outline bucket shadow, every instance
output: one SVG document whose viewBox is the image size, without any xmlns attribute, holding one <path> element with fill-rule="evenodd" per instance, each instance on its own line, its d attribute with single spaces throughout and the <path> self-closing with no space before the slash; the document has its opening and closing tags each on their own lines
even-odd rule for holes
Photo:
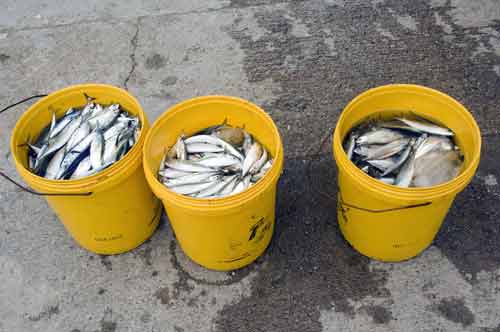
<svg viewBox="0 0 500 332">
<path fill-rule="evenodd" d="M 348 299 L 356 300 L 371 295 L 375 297 L 389 297 L 389 291 L 383 287 L 386 279 L 385 271 L 369 271 L 369 259 L 355 252 L 343 238 L 337 226 L 336 193 L 336 169 L 332 156 L 328 154 L 305 159 L 288 159 L 278 188 L 276 227 L 274 237 L 269 248 L 261 259 L 265 261 L 252 285 L 252 295 L 236 304 L 224 307 L 216 323 L 221 331 L 259 331 L 270 330 L 270 325 L 274 331 L 321 331 L 322 327 L 319 320 L 320 310 L 334 309 L 354 316 L 354 310 Z M 292 330 L 289 323 L 294 321 Z"/>
</svg>

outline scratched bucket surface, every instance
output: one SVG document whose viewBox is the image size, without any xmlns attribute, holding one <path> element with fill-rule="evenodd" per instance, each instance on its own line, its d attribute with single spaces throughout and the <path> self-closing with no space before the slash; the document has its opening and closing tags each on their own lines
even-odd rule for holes
<svg viewBox="0 0 500 332">
<path fill-rule="evenodd" d="M 415 85 L 398 84 L 384 86 L 366 91 L 351 101 L 342 112 L 334 133 L 333 142 L 333 151 L 338 169 L 338 200 L 337 204 L 338 220 L 343 237 L 358 251 L 369 257 L 384 261 L 402 261 L 418 255 L 432 243 L 456 195 L 466 187 L 474 175 L 480 161 L 481 138 L 479 129 L 472 115 L 457 101 L 444 93 L 428 88 Z M 348 158 L 342 146 L 343 140 L 353 127 L 370 118 L 388 118 L 402 115 L 409 111 L 452 129 L 455 134 L 455 140 L 464 155 L 464 168 L 460 175 L 452 180 L 436 186 L 419 188 L 403 188 L 385 184 L 369 176 L 355 166 Z"/>
<path fill-rule="evenodd" d="M 161 204 L 151 191 L 145 178 L 142 167 L 142 146 L 149 126 L 146 116 L 137 100 L 126 91 L 113 86 L 97 84 L 84 84 L 71 86 L 53 93 L 33 104 L 19 119 L 13 131 L 11 139 L 11 150 L 17 171 L 27 184 L 38 192 L 63 195 L 45 196 L 47 201 L 76 242 L 85 249 L 98 254 L 118 254 L 133 249 L 149 238 L 157 227 L 161 213 Z M 142 127 L 140 135 L 135 145 L 122 159 L 103 171 L 91 176 L 76 180 L 51 180 L 35 175 L 27 168 L 27 158 L 28 148 L 25 143 L 32 142 L 37 138 L 42 129 L 50 123 L 53 111 L 59 118 L 71 107 L 82 106 L 86 104 L 84 93 L 96 99 L 96 102 L 104 104 L 118 103 L 130 113 L 139 117 Z M 73 196 L 76 194 L 89 194 L 84 196 Z"/>
<path fill-rule="evenodd" d="M 277 183 L 283 168 L 283 147 L 278 130 L 270 116 L 257 106 L 247 101 L 238 98 L 221 96 L 206 96 L 188 100 L 174 106 L 162 115 L 154 124 L 147 135 L 144 147 L 144 168 L 147 179 L 154 193 L 162 200 L 177 239 L 184 252 L 195 262 L 207 268 L 217 270 L 231 270 L 240 268 L 249 264 L 262 254 L 271 240 L 275 221 L 275 204 Z M 157 174 L 160 162 L 166 150 L 175 144 L 178 136 L 183 133 L 189 136 L 205 128 L 222 123 L 225 119 L 230 126 L 243 127 L 267 148 L 274 159 L 273 165 L 264 177 L 248 190 L 232 196 L 213 199 L 198 199 L 177 194 L 158 181 Z"/>
</svg>

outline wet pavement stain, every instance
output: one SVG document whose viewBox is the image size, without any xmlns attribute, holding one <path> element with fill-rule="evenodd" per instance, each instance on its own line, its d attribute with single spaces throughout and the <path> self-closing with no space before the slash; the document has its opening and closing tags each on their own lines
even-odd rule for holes
<svg viewBox="0 0 500 332">
<path fill-rule="evenodd" d="M 145 64 L 145 68 L 151 70 L 151 69 L 156 70 L 163 68 L 166 65 L 167 59 L 163 56 L 159 54 L 153 54 L 147 58 Z"/>
<path fill-rule="evenodd" d="M 377 297 L 389 297 L 390 293 L 384 286 L 386 279 L 386 271 L 372 271 L 369 267 L 370 260 L 354 251 L 341 236 L 337 225 L 335 200 L 330 198 L 336 196 L 336 177 L 332 158 L 326 154 L 312 159 L 287 159 L 284 173 L 280 181 L 278 195 L 287 199 L 278 201 L 276 230 L 271 244 L 263 258 L 265 262 L 252 283 L 251 296 L 243 298 L 238 303 L 225 306 L 216 319 L 216 324 L 219 331 L 297 331 L 306 332 L 323 330 L 319 319 L 321 310 L 334 310 L 343 312 L 351 316 L 355 315 L 355 309 L 350 305 L 350 300 L 358 300 L 370 295 Z"/>
<path fill-rule="evenodd" d="M 101 263 L 106 269 L 108 271 L 112 271 L 112 262 L 110 260 L 109 256 L 105 255 L 99 255 Z"/>
<path fill-rule="evenodd" d="M 393 319 L 392 314 L 390 311 L 382 306 L 376 305 L 372 305 L 374 306 L 364 306 L 360 309 L 364 311 L 368 314 L 368 315 L 372 317 L 374 323 L 377 324 L 387 324 Z"/>
<path fill-rule="evenodd" d="M 455 298 L 450 298 L 448 299 L 442 299 L 439 304 L 435 305 L 435 310 L 442 316 L 448 320 L 453 322 L 462 324 L 464 327 L 471 325 L 475 321 L 475 317 L 469 308 L 465 306 L 463 299 Z"/>
</svg>

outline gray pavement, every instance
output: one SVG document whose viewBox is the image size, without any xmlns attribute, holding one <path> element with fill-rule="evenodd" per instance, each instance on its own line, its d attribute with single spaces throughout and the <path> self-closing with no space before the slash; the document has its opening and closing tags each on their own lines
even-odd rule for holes
<svg viewBox="0 0 500 332">
<path fill-rule="evenodd" d="M 228 273 L 208 271 L 192 263 L 179 248 L 165 216 L 152 239 L 130 253 L 106 257 L 87 252 L 75 244 L 42 198 L 31 196 L 2 180 L 0 186 L 0 331 L 114 332 L 131 331 L 303 331 L 500 331 L 500 170 L 500 3 L 496 0 L 458 0 L 402 1 L 393 0 L 255 1 L 242 0 L 172 1 L 98 1 L 76 2 L 67 0 L 3 1 L 0 13 L 0 105 L 7 105 L 32 94 L 50 92 L 75 83 L 102 82 L 126 88 L 142 102 L 151 122 L 173 104 L 190 97 L 209 94 L 224 94 L 244 97 L 264 107 L 278 124 L 285 144 L 286 168 L 279 185 L 276 232 L 270 247 L 258 261 L 244 269 Z M 340 235 L 336 220 L 336 168 L 332 158 L 330 136 L 343 106 L 356 95 L 371 87 L 394 82 L 412 82 L 436 88 L 457 98 L 473 113 L 483 133 L 482 163 L 470 186 L 458 196 L 433 245 L 417 258 L 398 264 L 377 263 L 355 252 Z M 0 115 L 0 169 L 15 175 L 8 147 L 11 130 L 27 104 Z"/>
</svg>

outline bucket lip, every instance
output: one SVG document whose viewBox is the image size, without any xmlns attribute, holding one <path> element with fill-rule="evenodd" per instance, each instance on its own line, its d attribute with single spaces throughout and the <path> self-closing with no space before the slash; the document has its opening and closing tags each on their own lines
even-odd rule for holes
<svg viewBox="0 0 500 332">
<path fill-rule="evenodd" d="M 451 96 L 437 90 L 424 86 L 413 84 L 390 84 L 369 89 L 358 95 L 347 104 L 340 116 L 335 129 L 332 146 L 335 158 L 339 167 L 346 171 L 354 180 L 368 188 L 372 188 L 380 194 L 400 200 L 428 200 L 450 194 L 455 194 L 462 190 L 470 181 L 479 165 L 481 146 L 481 137 L 480 130 L 475 120 L 467 108 Z M 391 93 L 399 91 L 411 92 L 412 90 L 419 94 L 425 93 L 429 96 L 436 97 L 446 101 L 451 104 L 465 117 L 469 120 L 468 124 L 473 131 L 477 139 L 477 153 L 474 154 L 469 164 L 456 178 L 441 184 L 430 187 L 404 188 L 392 185 L 386 184 L 371 177 L 355 166 L 348 158 L 342 146 L 342 140 L 340 136 L 340 128 L 345 120 L 346 112 L 352 109 L 361 101 L 378 94 Z"/>
<path fill-rule="evenodd" d="M 212 210 L 238 205 L 251 199 L 260 194 L 267 189 L 270 184 L 277 181 L 283 169 L 284 157 L 282 141 L 277 126 L 269 115 L 260 107 L 244 99 L 237 97 L 221 95 L 207 95 L 191 98 L 183 101 L 170 107 L 157 119 L 148 132 L 143 147 L 143 165 L 147 179 L 154 190 L 161 199 L 168 199 L 169 201 L 195 209 L 204 210 L 209 207 Z M 178 114 L 186 109 L 198 104 L 205 104 L 215 102 L 227 102 L 242 105 L 252 109 L 265 121 L 269 123 L 277 140 L 275 147 L 276 151 L 271 169 L 254 185 L 248 189 L 240 193 L 233 195 L 219 198 L 205 199 L 195 198 L 178 194 L 171 190 L 159 181 L 157 176 L 150 170 L 157 168 L 148 163 L 149 148 L 152 138 L 162 125 Z"/>
<path fill-rule="evenodd" d="M 21 116 L 13 129 L 10 143 L 10 147 L 16 167 L 24 179 L 29 178 L 31 182 L 43 188 L 59 193 L 79 193 L 83 191 L 96 190 L 96 185 L 100 186 L 107 184 L 110 179 L 123 172 L 134 164 L 140 165 L 142 150 L 141 146 L 145 138 L 147 130 L 149 126 L 146 116 L 138 100 L 126 90 L 112 85 L 99 83 L 87 83 L 71 85 L 55 91 L 42 98 L 28 108 Z M 50 104 L 49 100 L 62 96 L 67 93 L 77 90 L 92 90 L 99 89 L 113 90 L 130 99 L 135 105 L 139 114 L 133 114 L 139 117 L 141 123 L 141 127 L 138 140 L 122 159 L 102 171 L 92 175 L 78 179 L 70 180 L 57 180 L 47 179 L 33 173 L 21 163 L 15 152 L 17 147 L 15 143 L 18 133 L 35 111 L 40 107 L 46 108 L 45 104 Z"/>
</svg>

